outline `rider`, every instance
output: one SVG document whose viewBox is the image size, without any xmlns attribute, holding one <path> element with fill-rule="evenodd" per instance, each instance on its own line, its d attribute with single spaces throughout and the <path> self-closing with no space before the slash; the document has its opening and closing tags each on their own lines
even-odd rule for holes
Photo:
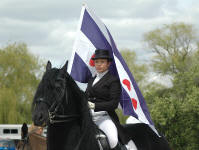
<svg viewBox="0 0 199 150">
<path fill-rule="evenodd" d="M 120 131 L 122 130 L 117 114 L 116 115 L 115 110 L 118 106 L 120 98 L 121 90 L 120 82 L 118 78 L 112 75 L 111 74 L 108 69 L 111 63 L 112 59 L 109 54 L 109 50 L 96 49 L 94 57 L 91 59 L 95 61 L 94 62 L 97 73 L 97 75 L 89 80 L 87 87 L 86 92 L 88 99 L 89 108 L 91 109 L 91 113 L 93 118 L 93 120 L 95 123 L 107 136 L 111 149 L 117 150 L 121 148 L 120 147 L 118 143 L 118 132 L 120 136 L 120 137 L 123 142 L 123 144 L 126 144 L 129 140 L 130 139 L 125 139 L 124 133 Z"/>
</svg>

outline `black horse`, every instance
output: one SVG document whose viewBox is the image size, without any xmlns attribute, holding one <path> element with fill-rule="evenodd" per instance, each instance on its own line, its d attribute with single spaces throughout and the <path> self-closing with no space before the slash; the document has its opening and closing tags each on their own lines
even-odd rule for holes
<svg viewBox="0 0 199 150">
<path fill-rule="evenodd" d="M 92 120 L 88 106 L 88 102 L 84 92 L 80 90 L 80 89 L 72 78 L 67 72 L 67 63 L 60 69 L 56 68 L 52 68 L 50 62 L 48 62 L 46 67 L 46 71 L 44 74 L 35 94 L 32 106 L 32 114 L 33 120 L 35 125 L 42 126 L 47 126 L 47 144 L 48 150 L 99 150 L 99 144 L 96 139 L 96 135 L 97 131 L 96 127 Z M 158 137 L 147 125 L 143 124 L 137 124 L 133 125 L 126 125 L 125 129 L 131 136 L 136 145 L 138 150 L 170 150 L 167 142 L 164 137 Z"/>
</svg>

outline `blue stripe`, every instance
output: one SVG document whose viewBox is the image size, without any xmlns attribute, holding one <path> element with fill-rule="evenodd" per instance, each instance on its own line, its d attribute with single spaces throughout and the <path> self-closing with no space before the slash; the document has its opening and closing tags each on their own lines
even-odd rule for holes
<svg viewBox="0 0 199 150">
<path fill-rule="evenodd" d="M 82 23 L 81 30 L 94 45 L 97 49 L 106 49 L 111 50 L 111 47 L 104 36 L 95 22 L 91 17 L 87 11 L 88 10 L 85 10 Z"/>
<path fill-rule="evenodd" d="M 99 28 L 95 22 L 92 18 L 87 11 L 88 10 L 85 10 L 82 23 L 81 30 L 91 42 L 95 47 L 97 49 L 106 49 L 110 51 L 110 57 L 112 57 L 113 59 L 112 49 L 110 45 Z M 111 64 L 111 66 L 109 68 L 110 72 L 114 75 L 118 76 L 118 74 L 116 68 L 115 62 L 114 60 Z"/>
<path fill-rule="evenodd" d="M 72 67 L 71 71 L 71 75 L 73 78 L 73 79 L 82 83 L 88 83 L 88 81 L 92 76 L 92 75 L 88 67 L 77 53 L 75 53 L 75 54 Z"/>
<path fill-rule="evenodd" d="M 123 110 L 125 115 L 128 115 L 133 116 L 138 119 L 138 117 L 136 113 L 134 111 L 133 106 L 131 102 L 131 99 L 123 87 L 122 88 L 122 98 L 123 100 L 121 104 L 123 108 L 126 108 Z"/>
</svg>

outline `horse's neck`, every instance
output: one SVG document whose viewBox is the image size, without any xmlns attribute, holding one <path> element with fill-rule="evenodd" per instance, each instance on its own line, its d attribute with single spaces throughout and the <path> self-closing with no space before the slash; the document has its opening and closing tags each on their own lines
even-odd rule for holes
<svg viewBox="0 0 199 150">
<path fill-rule="evenodd" d="M 55 150 L 60 149 L 65 150 L 65 149 L 69 150 L 73 150 L 78 146 L 76 145 L 80 145 L 82 146 L 78 149 L 81 150 L 85 150 L 91 149 L 98 150 L 98 146 L 95 137 L 94 129 L 92 125 L 92 118 L 90 117 L 90 113 L 88 109 L 87 102 L 84 98 L 83 92 L 82 94 L 80 90 L 80 89 L 76 87 L 78 85 L 75 85 L 71 86 L 70 91 L 68 88 L 68 103 L 65 108 L 65 114 L 73 114 L 80 115 L 81 118 L 78 118 L 78 119 L 74 121 L 61 124 L 53 125 L 48 126 L 47 132 L 48 142 L 48 150 Z"/>
</svg>

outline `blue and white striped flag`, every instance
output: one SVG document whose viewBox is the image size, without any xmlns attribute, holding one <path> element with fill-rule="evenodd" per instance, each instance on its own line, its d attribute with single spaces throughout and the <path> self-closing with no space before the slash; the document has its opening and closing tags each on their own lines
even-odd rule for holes
<svg viewBox="0 0 199 150">
<path fill-rule="evenodd" d="M 153 127 L 153 123 L 150 116 L 149 112 L 144 99 L 135 81 L 133 76 L 128 68 L 128 67 L 118 50 L 112 37 L 109 31 L 103 22 L 96 16 L 94 14 L 85 4 L 83 6 L 81 13 L 79 25 L 75 42 L 74 44 L 72 56 L 69 63 L 68 70 L 70 74 L 74 79 L 74 80 L 78 81 L 82 83 L 87 83 L 89 79 L 96 74 L 96 72 L 92 58 L 96 49 L 108 49 L 113 59 L 113 61 L 109 69 L 111 73 L 119 77 L 122 87 L 122 91 L 120 104 L 122 107 L 124 115 L 130 115 L 138 119 L 140 122 L 148 124 Z"/>
</svg>

